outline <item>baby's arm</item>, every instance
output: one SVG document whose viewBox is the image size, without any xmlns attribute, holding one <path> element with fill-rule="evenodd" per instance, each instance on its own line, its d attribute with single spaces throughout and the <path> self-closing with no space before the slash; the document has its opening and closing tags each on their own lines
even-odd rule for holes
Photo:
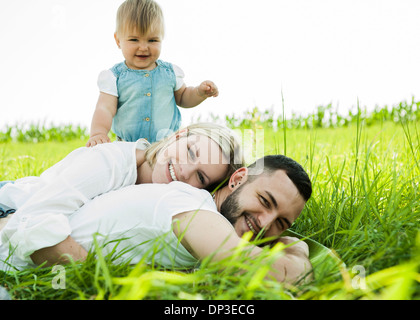
<svg viewBox="0 0 420 320">
<path fill-rule="evenodd" d="M 185 108 L 189 108 L 194 107 L 198 105 L 203 102 L 206 98 L 211 97 L 217 97 L 219 93 L 216 85 L 211 81 L 206 81 L 202 82 L 199 86 L 195 87 L 188 87 L 184 84 L 179 90 L 175 91 L 175 98 L 177 105 Z"/>
<path fill-rule="evenodd" d="M 118 97 L 108 94 L 101 92 L 100 93 L 96 107 L 93 117 L 91 125 L 90 137 L 86 145 L 88 147 L 103 143 L 110 142 L 108 134 L 111 128 L 112 120 L 116 113 L 118 101 Z"/>
</svg>

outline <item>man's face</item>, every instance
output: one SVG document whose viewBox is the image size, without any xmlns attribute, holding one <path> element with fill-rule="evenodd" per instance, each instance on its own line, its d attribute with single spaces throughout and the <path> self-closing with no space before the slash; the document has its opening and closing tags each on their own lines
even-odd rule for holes
<svg viewBox="0 0 420 320">
<path fill-rule="evenodd" d="M 253 238 L 263 230 L 264 237 L 280 236 L 297 219 L 304 207 L 305 203 L 303 198 L 296 187 L 287 175 L 284 170 L 278 170 L 269 175 L 264 174 L 257 178 L 251 182 L 246 182 L 227 197 L 221 206 L 221 212 L 232 224 L 240 238 L 245 233 L 250 231 L 254 234 Z"/>
</svg>

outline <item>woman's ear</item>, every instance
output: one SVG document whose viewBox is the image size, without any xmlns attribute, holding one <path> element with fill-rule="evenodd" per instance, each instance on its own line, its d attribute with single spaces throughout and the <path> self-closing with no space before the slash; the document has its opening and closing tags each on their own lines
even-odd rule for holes
<svg viewBox="0 0 420 320">
<path fill-rule="evenodd" d="M 246 167 L 242 167 L 238 169 L 237 169 L 231 176 L 229 180 L 229 184 L 228 186 L 232 191 L 238 187 L 242 184 L 244 184 L 247 180 L 248 174 L 248 170 Z"/>
</svg>

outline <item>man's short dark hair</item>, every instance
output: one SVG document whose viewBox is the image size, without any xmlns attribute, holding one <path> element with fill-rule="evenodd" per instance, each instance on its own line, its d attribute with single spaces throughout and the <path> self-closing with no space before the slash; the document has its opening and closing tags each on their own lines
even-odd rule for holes
<svg viewBox="0 0 420 320">
<path fill-rule="evenodd" d="M 294 184 L 306 202 L 311 197 L 312 191 L 312 185 L 310 179 L 308 175 L 301 165 L 294 160 L 286 156 L 282 155 L 267 155 L 255 161 L 255 162 L 248 166 L 249 173 L 248 176 L 248 181 L 251 182 L 257 178 L 258 178 L 259 174 L 270 174 L 278 170 L 284 170 L 288 176 Z M 262 172 L 258 172 L 262 170 Z"/>
</svg>

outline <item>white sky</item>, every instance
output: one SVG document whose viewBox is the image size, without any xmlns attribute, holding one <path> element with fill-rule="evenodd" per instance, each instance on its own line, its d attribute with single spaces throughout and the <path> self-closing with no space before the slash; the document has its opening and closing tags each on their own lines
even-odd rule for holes
<svg viewBox="0 0 420 320">
<path fill-rule="evenodd" d="M 214 0 L 158 0 L 165 14 L 166 33 L 160 58 L 180 66 L 185 72 L 187 85 L 197 85 L 205 79 L 213 80 L 220 88 L 220 96 L 206 101 L 194 109 L 182 111 L 185 125 L 200 114 L 205 121 L 210 113 L 243 116 L 244 112 L 256 106 L 263 110 L 273 107 L 277 115 L 281 113 L 281 89 L 284 95 L 287 113 L 309 114 L 318 106 L 331 103 L 343 113 L 359 100 L 362 106 L 391 105 L 414 96 L 418 100 L 420 92 L 420 1 L 415 0 Z M 25 122 L 46 121 L 46 125 L 68 123 L 89 126 L 98 95 L 96 82 L 98 73 L 124 60 L 113 38 L 116 10 L 123 0 L 24 0 L 18 1 L 0 0 L 0 95 L 0 127 Z"/>
</svg>

